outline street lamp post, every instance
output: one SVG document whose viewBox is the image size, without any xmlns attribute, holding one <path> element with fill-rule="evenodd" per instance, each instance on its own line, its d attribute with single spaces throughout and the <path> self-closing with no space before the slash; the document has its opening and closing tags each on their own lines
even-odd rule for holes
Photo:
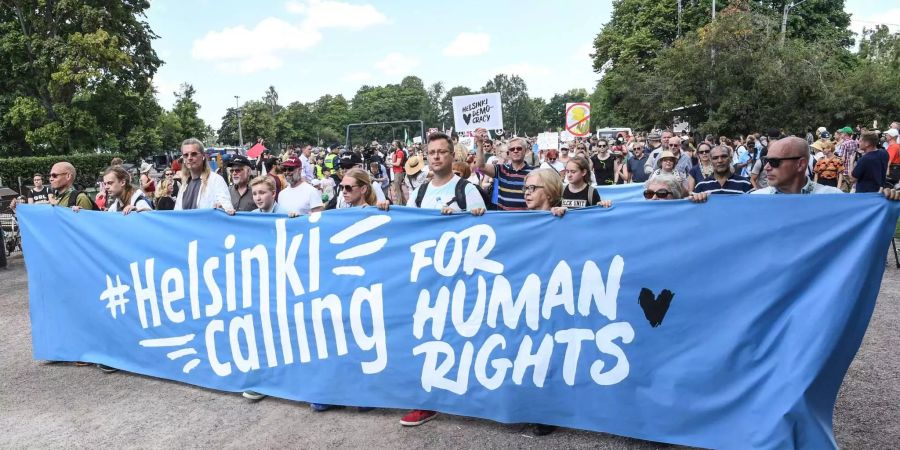
<svg viewBox="0 0 900 450">
<path fill-rule="evenodd" d="M 234 96 L 236 100 L 236 113 L 238 121 L 239 144 L 242 149 L 244 145 L 242 133 L 241 118 L 241 110 L 239 106 L 239 96 Z"/>
</svg>

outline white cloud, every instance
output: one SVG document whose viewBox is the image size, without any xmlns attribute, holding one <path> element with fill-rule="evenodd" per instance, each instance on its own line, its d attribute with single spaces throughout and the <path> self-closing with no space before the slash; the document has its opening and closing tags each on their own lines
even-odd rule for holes
<svg viewBox="0 0 900 450">
<path fill-rule="evenodd" d="M 363 82 L 371 80 L 373 78 L 371 73 L 367 72 L 355 72 L 345 75 L 343 78 L 344 81 L 359 82 Z"/>
<path fill-rule="evenodd" d="M 295 26 L 280 19 L 271 17 L 262 20 L 251 31 L 242 26 L 223 29 L 222 31 L 210 31 L 202 38 L 194 42 L 191 55 L 196 59 L 206 61 L 218 61 L 221 68 L 236 67 L 243 73 L 247 73 L 280 67 L 283 63 L 278 53 L 285 51 L 301 51 L 311 48 L 321 41 L 321 33 L 314 29 Z"/>
<path fill-rule="evenodd" d="M 299 25 L 274 17 L 265 18 L 251 29 L 243 25 L 209 32 L 203 37 L 193 42 L 192 55 L 196 60 L 215 62 L 218 69 L 225 71 L 236 71 L 242 73 L 249 73 L 280 68 L 284 63 L 282 57 L 283 53 L 307 50 L 319 44 L 323 37 L 320 30 L 327 28 L 341 28 L 360 29 L 387 22 L 387 18 L 372 5 L 355 5 L 336 1 L 310 0 L 306 2 L 291 0 L 284 4 L 288 12 L 305 16 Z"/>
<path fill-rule="evenodd" d="M 887 24 L 891 32 L 900 32 L 900 26 L 895 25 L 900 23 L 900 8 L 895 8 L 889 10 L 860 17 L 855 17 L 851 19 L 850 29 L 857 34 L 856 38 L 858 42 L 862 35 L 863 28 L 873 29 L 880 24 Z"/>
<path fill-rule="evenodd" d="M 344 28 L 359 29 L 388 22 L 387 17 L 370 4 L 359 5 L 327 0 L 310 0 L 306 3 L 294 0 L 286 2 L 285 8 L 288 12 L 307 16 L 304 23 L 308 27 L 317 29 L 334 28 Z"/>
<path fill-rule="evenodd" d="M 460 57 L 481 55 L 487 53 L 490 47 L 490 35 L 486 33 L 478 33 L 462 32 L 443 51 L 444 55 L 449 56 L 456 56 Z"/>
<path fill-rule="evenodd" d="M 394 52 L 389 54 L 382 60 L 376 63 L 374 66 L 385 74 L 394 76 L 399 75 L 409 75 L 411 70 L 419 65 L 420 63 L 417 59 L 405 56 L 399 53 Z"/>
</svg>

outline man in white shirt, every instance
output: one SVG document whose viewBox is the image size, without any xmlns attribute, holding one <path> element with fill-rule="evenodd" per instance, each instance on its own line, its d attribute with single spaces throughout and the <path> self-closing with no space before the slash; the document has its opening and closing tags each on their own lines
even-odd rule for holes
<svg viewBox="0 0 900 450">
<path fill-rule="evenodd" d="M 450 137 L 443 133 L 436 132 L 428 135 L 427 155 L 429 166 L 433 175 L 431 180 L 422 184 L 412 191 L 406 206 L 430 209 L 440 209 L 443 215 L 466 210 L 476 215 L 484 214 L 485 208 L 484 201 L 474 185 L 463 180 L 452 172 L 452 166 L 454 158 L 454 146 Z M 415 409 L 406 414 L 399 423 L 404 426 L 418 426 L 436 417 L 437 411 Z M 390 204 L 387 200 L 377 201 L 377 207 L 388 212 Z M 463 183 L 464 199 L 457 198 L 457 183 Z M 419 157 L 415 156 L 409 160 L 421 165 L 421 161 L 413 161 Z M 418 195 L 421 189 L 425 190 L 424 194 Z"/>
<path fill-rule="evenodd" d="M 289 185 L 280 192 L 278 196 L 278 202 L 281 207 L 289 213 L 296 213 L 302 215 L 322 211 L 324 207 L 321 197 L 321 193 L 314 187 L 310 183 L 306 182 L 302 173 L 302 163 L 298 157 L 294 156 L 287 160 L 281 165 L 284 172 L 285 178 Z"/>
<path fill-rule="evenodd" d="M 311 182 L 316 179 L 313 167 L 311 163 L 309 158 L 311 154 L 312 149 L 311 145 L 305 145 L 302 149 L 301 153 L 299 157 L 302 167 L 302 172 L 304 177 L 307 182 Z"/>
</svg>

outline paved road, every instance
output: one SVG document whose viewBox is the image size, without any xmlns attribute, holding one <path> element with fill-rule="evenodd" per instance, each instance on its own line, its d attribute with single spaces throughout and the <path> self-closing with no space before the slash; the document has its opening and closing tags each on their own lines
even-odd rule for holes
<svg viewBox="0 0 900 450">
<path fill-rule="evenodd" d="M 328 447 L 493 449 L 498 448 L 538 448 L 645 449 L 666 447 L 651 443 L 592 432 L 565 430 L 540 438 L 528 436 L 528 428 L 446 415 L 418 428 L 404 429 L 397 422 L 403 411 L 377 410 L 365 413 L 345 409 L 314 414 L 305 404 L 274 399 L 251 403 L 239 396 L 128 373 L 104 374 L 95 368 L 32 360 L 26 273 L 20 256 L 10 261 L 10 270 L 0 270 L 0 356 L 0 448 L 96 448 L 103 447 L 180 448 L 315 448 Z M 897 449 L 900 438 L 900 369 L 898 350 L 900 346 L 900 271 L 890 266 L 886 271 L 875 314 L 860 351 L 850 369 L 839 396 L 835 413 L 835 432 L 840 447 L 848 449 Z"/>
</svg>

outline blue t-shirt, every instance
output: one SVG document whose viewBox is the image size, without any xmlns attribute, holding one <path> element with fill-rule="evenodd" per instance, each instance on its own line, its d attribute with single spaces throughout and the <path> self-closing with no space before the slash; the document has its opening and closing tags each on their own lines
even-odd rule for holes
<svg viewBox="0 0 900 450">
<path fill-rule="evenodd" d="M 856 165 L 853 170 L 852 175 L 857 181 L 856 188 L 857 193 L 877 192 L 885 185 L 887 168 L 889 157 L 885 150 L 879 149 L 865 154 L 858 160 Z"/>
</svg>

